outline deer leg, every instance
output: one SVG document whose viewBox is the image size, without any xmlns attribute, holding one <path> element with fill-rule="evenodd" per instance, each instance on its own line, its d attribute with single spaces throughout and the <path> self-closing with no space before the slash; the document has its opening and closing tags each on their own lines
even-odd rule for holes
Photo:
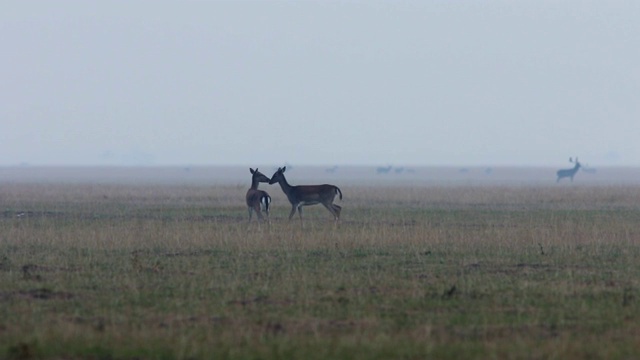
<svg viewBox="0 0 640 360">
<path fill-rule="evenodd" d="M 253 208 L 257 215 L 258 221 L 262 221 L 263 220 L 263 216 L 261 210 L 260 204 L 259 203 L 255 205 L 254 206 Z"/>
<path fill-rule="evenodd" d="M 337 214 L 337 219 L 339 219 L 340 218 L 341 208 L 342 210 L 341 206 L 334 204 L 332 204 L 332 205 L 334 209 Z"/>
<path fill-rule="evenodd" d="M 333 204 L 329 203 L 322 203 L 323 206 L 334 216 L 334 220 L 336 220 L 340 217 L 339 216 L 335 209 Z"/>
<path fill-rule="evenodd" d="M 292 205 L 292 208 L 289 216 L 289 220 L 291 220 L 294 215 L 296 211 L 296 205 Z"/>
</svg>

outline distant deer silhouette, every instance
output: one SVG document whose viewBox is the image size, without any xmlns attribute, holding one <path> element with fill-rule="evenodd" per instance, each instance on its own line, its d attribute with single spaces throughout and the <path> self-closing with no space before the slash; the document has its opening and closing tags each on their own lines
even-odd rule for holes
<svg viewBox="0 0 640 360">
<path fill-rule="evenodd" d="M 325 171 L 325 172 L 330 173 L 335 173 L 338 168 L 337 164 L 336 166 L 335 164 L 334 166 L 330 168 L 326 168 Z"/>
<path fill-rule="evenodd" d="M 575 162 L 575 166 L 573 168 L 569 169 L 562 169 L 557 171 L 557 183 L 563 178 L 567 177 L 571 179 L 571 182 L 573 182 L 573 179 L 578 170 L 580 169 L 581 165 L 576 156 Z M 569 161 L 570 163 L 574 163 L 573 159 L 570 156 Z"/>
<path fill-rule="evenodd" d="M 376 170 L 377 173 L 380 174 L 385 173 L 389 173 L 391 171 L 392 167 L 393 166 L 390 166 L 386 167 L 378 167 Z"/>
<path fill-rule="evenodd" d="M 263 220 L 262 209 L 263 207 L 265 212 L 267 221 L 269 216 L 269 206 L 271 202 L 271 198 L 267 192 L 258 189 L 259 182 L 269 183 L 270 179 L 256 169 L 254 170 L 250 168 L 250 172 L 252 175 L 252 182 L 251 187 L 246 194 L 246 202 L 249 214 L 249 222 L 251 222 L 252 214 L 255 211 L 259 221 Z"/>
</svg>

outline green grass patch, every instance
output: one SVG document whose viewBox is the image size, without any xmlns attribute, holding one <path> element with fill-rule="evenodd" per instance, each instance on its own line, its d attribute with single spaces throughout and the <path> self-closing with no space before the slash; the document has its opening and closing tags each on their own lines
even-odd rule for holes
<svg viewBox="0 0 640 360">
<path fill-rule="evenodd" d="M 0 221 L 0 358 L 19 359 L 30 358 L 159 359 L 214 358 L 271 359 L 277 358 L 336 359 L 447 358 L 630 358 L 640 356 L 639 328 L 640 258 L 640 210 L 611 188 L 561 192 L 553 189 L 548 196 L 540 189 L 465 188 L 381 189 L 372 196 L 371 189 L 346 188 L 351 204 L 343 200 L 343 221 L 336 227 L 327 211 L 319 206 L 305 209 L 305 222 L 287 220 L 289 205 L 274 195 L 271 224 L 248 223 L 242 188 L 232 187 L 210 193 L 200 188 L 155 187 L 153 191 L 126 187 L 90 187 L 78 195 L 72 187 L 40 188 L 4 187 L 12 200 Z"/>
</svg>

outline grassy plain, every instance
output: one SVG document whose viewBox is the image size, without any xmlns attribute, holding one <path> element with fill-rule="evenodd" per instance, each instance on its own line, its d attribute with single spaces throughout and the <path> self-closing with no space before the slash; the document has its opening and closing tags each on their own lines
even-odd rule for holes
<svg viewBox="0 0 640 360">
<path fill-rule="evenodd" d="M 289 206 L 278 187 L 266 187 L 274 198 L 271 225 L 248 224 L 243 199 L 247 186 L 201 186 L 86 184 L 31 184 L 9 183 L 0 185 L 0 358 L 111 359 L 184 359 L 231 358 L 254 359 L 526 358 L 539 359 L 595 358 L 640 358 L 640 186 L 431 186 L 425 187 L 343 186 L 343 220 L 337 228 L 323 207 L 306 207 L 304 230 L 298 221 L 286 222 Z"/>
</svg>

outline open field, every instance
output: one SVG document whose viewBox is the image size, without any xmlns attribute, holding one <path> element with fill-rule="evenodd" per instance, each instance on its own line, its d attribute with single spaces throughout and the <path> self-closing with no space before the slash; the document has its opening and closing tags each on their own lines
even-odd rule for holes
<svg viewBox="0 0 640 360">
<path fill-rule="evenodd" d="M 336 181 L 344 195 L 341 225 L 335 227 L 328 212 L 320 206 L 305 208 L 305 224 L 285 221 L 290 208 L 278 186 L 260 186 L 273 196 L 272 224 L 247 224 L 247 213 L 243 200 L 250 179 L 247 168 L 244 182 L 207 185 L 203 183 L 90 181 L 21 181 L 3 178 L 0 189 L 0 358 L 119 359 L 296 358 L 300 359 L 479 358 L 640 358 L 640 185 L 632 184 L 570 183 L 524 185 L 520 182 L 493 184 L 400 183 Z"/>
<path fill-rule="evenodd" d="M 377 167 L 367 166 L 347 166 L 337 167 L 287 166 L 287 178 L 294 184 L 319 181 L 347 185 L 420 187 L 429 186 L 552 186 L 556 183 L 556 170 L 568 167 L 563 164 L 555 168 L 545 167 L 395 167 L 387 173 L 377 173 Z M 0 167 L 0 183 L 81 183 L 104 184 L 148 184 L 204 186 L 221 185 L 231 185 L 248 186 L 249 166 L 141 167 L 45 167 L 18 166 L 16 167 Z M 640 168 L 628 167 L 605 167 L 577 172 L 574 183 L 582 185 L 603 186 L 640 185 Z M 255 165 L 267 176 L 271 176 L 279 166 Z M 560 184 L 569 184 L 569 179 L 563 179 Z"/>
</svg>

